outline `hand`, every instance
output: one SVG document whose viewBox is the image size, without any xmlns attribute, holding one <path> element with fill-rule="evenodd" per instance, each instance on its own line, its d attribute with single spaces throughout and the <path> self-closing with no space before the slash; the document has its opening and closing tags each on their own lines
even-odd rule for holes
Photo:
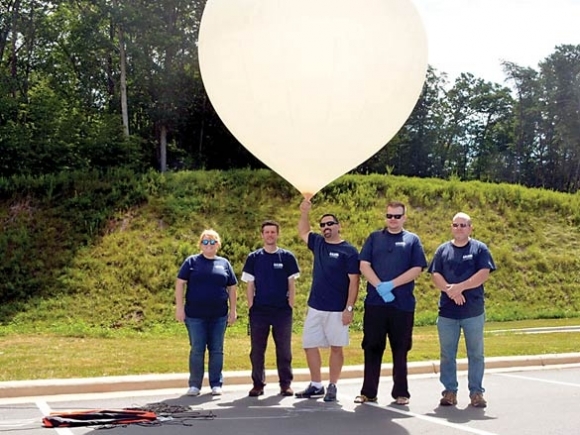
<svg viewBox="0 0 580 435">
<path fill-rule="evenodd" d="M 310 210 L 312 206 L 312 204 L 309 200 L 305 199 L 303 199 L 303 200 L 301 203 L 299 208 L 301 212 L 305 213 L 309 213 Z"/>
<path fill-rule="evenodd" d="M 453 298 L 452 300 L 458 305 L 463 305 L 466 301 L 465 297 L 461 294 L 460 295 Z"/>
<path fill-rule="evenodd" d="M 227 322 L 228 326 L 230 326 L 234 324 L 237 319 L 237 314 L 236 310 L 230 310 L 230 311 L 228 314 Z"/>
<path fill-rule="evenodd" d="M 386 303 L 392 302 L 395 298 L 395 297 L 392 292 L 392 291 L 394 287 L 392 280 L 387 282 L 381 282 L 376 288 L 377 292 Z"/>
<path fill-rule="evenodd" d="M 463 305 L 466 301 L 466 300 L 462 293 L 463 291 L 459 285 L 457 284 L 447 284 L 445 292 L 449 298 L 453 301 L 458 305 Z"/>
<path fill-rule="evenodd" d="M 354 311 L 349 311 L 345 309 L 342 313 L 342 324 L 346 326 L 346 325 L 350 325 L 352 323 L 354 316 Z"/>
<path fill-rule="evenodd" d="M 185 311 L 184 307 L 176 307 L 175 314 L 175 316 L 176 320 L 184 324 L 186 315 L 185 316 Z"/>
<path fill-rule="evenodd" d="M 461 284 L 447 284 L 446 286 L 445 293 L 452 299 L 453 299 L 457 296 L 462 294 L 463 290 L 460 285 Z"/>
</svg>

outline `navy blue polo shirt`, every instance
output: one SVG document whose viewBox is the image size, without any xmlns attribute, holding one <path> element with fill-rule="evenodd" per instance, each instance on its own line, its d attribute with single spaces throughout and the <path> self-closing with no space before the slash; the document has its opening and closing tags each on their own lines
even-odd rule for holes
<svg viewBox="0 0 580 435">
<path fill-rule="evenodd" d="M 313 274 L 312 285 L 308 302 L 308 306 L 321 311 L 332 311 L 336 312 L 345 310 L 348 295 L 348 291 L 350 283 L 349 274 L 360 274 L 358 256 L 358 251 L 350 243 L 343 241 L 337 244 L 327 243 L 322 235 L 310 232 L 308 238 L 308 248 L 314 253 Z"/>
<path fill-rule="evenodd" d="M 395 234 L 389 233 L 386 229 L 371 233 L 364 244 L 359 257 L 361 261 L 369 262 L 375 273 L 381 281 L 389 281 L 414 267 L 427 268 L 427 260 L 419 236 L 403 229 L 400 233 Z M 394 300 L 387 304 L 377 292 L 375 287 L 367 282 L 367 294 L 365 300 L 365 305 L 387 305 L 404 311 L 411 312 L 415 310 L 416 301 L 413 293 L 415 283 L 412 281 L 393 289 Z"/>
<path fill-rule="evenodd" d="M 471 238 L 464 247 L 457 247 L 451 242 L 447 242 L 439 246 L 429 267 L 428 272 L 441 274 L 448 284 L 456 284 L 466 280 L 482 269 L 488 269 L 493 272 L 496 268 L 488 247 L 484 243 Z M 464 319 L 478 316 L 484 313 L 484 288 L 483 284 L 478 287 L 463 292 L 466 302 L 462 305 L 458 305 L 443 292 L 441 292 L 439 303 L 439 316 L 454 319 Z"/>
</svg>

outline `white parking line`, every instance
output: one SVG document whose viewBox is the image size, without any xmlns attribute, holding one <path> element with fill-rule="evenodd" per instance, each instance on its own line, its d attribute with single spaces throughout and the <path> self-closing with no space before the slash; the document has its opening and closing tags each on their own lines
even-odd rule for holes
<svg viewBox="0 0 580 435">
<path fill-rule="evenodd" d="M 35 403 L 44 416 L 49 415 L 52 411 L 49 405 L 44 401 L 37 400 Z M 59 435 L 73 435 L 73 433 L 70 429 L 66 428 L 54 428 Z"/>
<path fill-rule="evenodd" d="M 508 374 L 504 373 L 496 373 L 496 375 L 506 377 L 528 380 L 559 385 L 569 386 L 574 387 L 580 387 L 580 384 L 574 383 L 565 382 L 542 379 L 524 376 Z"/>
</svg>

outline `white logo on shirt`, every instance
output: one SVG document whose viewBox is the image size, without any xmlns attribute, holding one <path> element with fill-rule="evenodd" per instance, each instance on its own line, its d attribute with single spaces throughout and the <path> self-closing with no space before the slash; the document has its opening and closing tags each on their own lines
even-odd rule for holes
<svg viewBox="0 0 580 435">
<path fill-rule="evenodd" d="M 335 252 L 329 252 L 329 257 L 337 259 L 338 257 L 339 259 L 339 253 Z"/>
<path fill-rule="evenodd" d="M 463 255 L 462 259 L 465 261 L 472 260 L 473 258 L 473 254 L 466 254 L 468 255 Z"/>
<path fill-rule="evenodd" d="M 275 269 L 283 269 L 283 263 L 273 263 L 274 270 Z"/>
</svg>

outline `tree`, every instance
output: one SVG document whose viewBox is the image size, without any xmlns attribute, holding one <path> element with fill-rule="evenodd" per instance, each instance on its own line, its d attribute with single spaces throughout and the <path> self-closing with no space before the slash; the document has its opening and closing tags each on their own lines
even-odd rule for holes
<svg viewBox="0 0 580 435">
<path fill-rule="evenodd" d="M 556 47 L 556 51 L 540 63 L 543 88 L 544 111 L 542 140 L 546 143 L 547 152 L 544 170 L 549 174 L 549 184 L 555 189 L 567 191 L 576 191 L 580 186 L 580 45 L 563 45 Z"/>
</svg>

